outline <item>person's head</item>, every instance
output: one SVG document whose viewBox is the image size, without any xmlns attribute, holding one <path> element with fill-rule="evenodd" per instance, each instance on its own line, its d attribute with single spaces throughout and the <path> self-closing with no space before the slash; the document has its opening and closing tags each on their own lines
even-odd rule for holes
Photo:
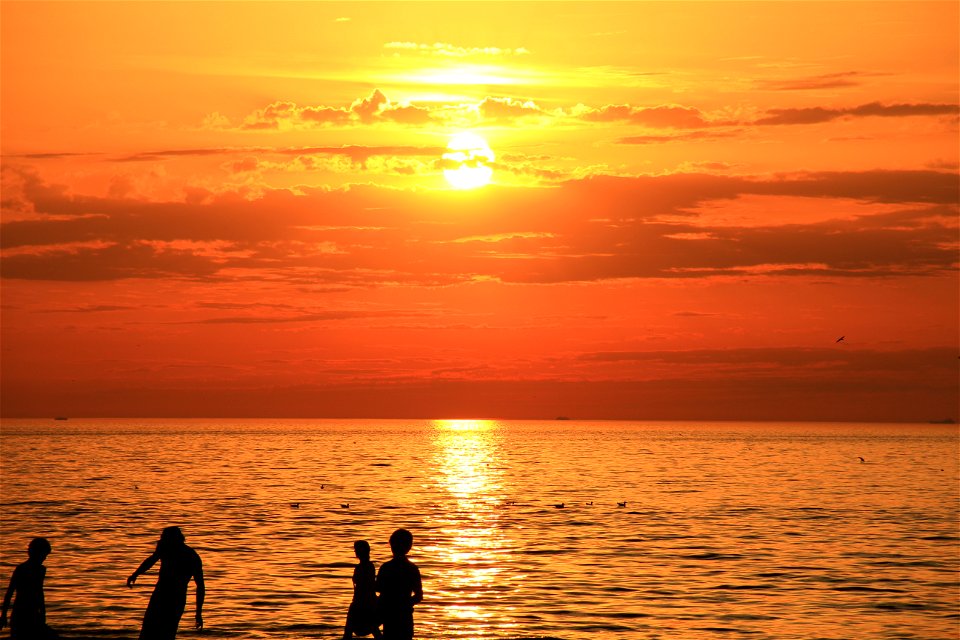
<svg viewBox="0 0 960 640">
<path fill-rule="evenodd" d="M 52 550 L 51 545 L 47 539 L 42 537 L 36 537 L 29 543 L 27 551 L 30 559 L 35 560 L 42 563 Z"/>
<path fill-rule="evenodd" d="M 185 541 L 185 537 L 178 526 L 171 526 L 163 529 L 158 544 L 158 550 L 162 548 L 170 548 L 182 545 Z"/>
<path fill-rule="evenodd" d="M 408 530 L 401 528 L 393 532 L 388 540 L 394 557 L 405 557 L 412 548 L 413 542 L 413 536 Z"/>
<path fill-rule="evenodd" d="M 365 540 L 359 540 L 354 543 L 354 550 L 357 558 L 363 561 L 369 560 L 370 552 L 371 551 L 369 543 Z"/>
</svg>

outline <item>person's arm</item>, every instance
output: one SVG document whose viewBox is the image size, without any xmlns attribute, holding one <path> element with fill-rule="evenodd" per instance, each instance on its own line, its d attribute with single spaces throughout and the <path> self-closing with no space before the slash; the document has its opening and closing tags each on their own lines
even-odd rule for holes
<svg viewBox="0 0 960 640">
<path fill-rule="evenodd" d="M 415 605 L 419 603 L 423 600 L 423 596 L 422 583 L 421 577 L 419 569 L 415 567 L 415 577 L 413 587 L 413 593 L 412 604 Z"/>
<path fill-rule="evenodd" d="M 136 582 L 137 577 L 147 571 L 156 563 L 159 558 L 159 554 L 155 552 L 147 557 L 141 564 L 127 579 L 127 586 L 130 587 Z"/>
<path fill-rule="evenodd" d="M 194 579 L 196 586 L 196 629 L 203 629 L 202 609 L 205 598 L 205 584 L 203 572 L 202 562 L 197 555 L 197 568 L 194 575 Z"/>
<path fill-rule="evenodd" d="M 14 593 L 17 587 L 17 570 L 15 569 L 11 577 L 8 588 L 3 599 L 2 609 L 2 613 L 0 613 L 0 629 L 5 628 L 7 621 L 7 613 Z"/>
</svg>

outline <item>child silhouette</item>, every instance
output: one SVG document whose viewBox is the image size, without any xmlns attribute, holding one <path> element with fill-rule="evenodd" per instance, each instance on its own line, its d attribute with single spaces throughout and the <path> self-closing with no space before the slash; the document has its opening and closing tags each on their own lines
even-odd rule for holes
<svg viewBox="0 0 960 640">
<path fill-rule="evenodd" d="M 343 640 L 349 640 L 354 636 L 364 636 L 372 634 L 374 638 L 381 638 L 377 616 L 376 573 L 374 565 L 370 560 L 370 544 L 364 540 L 359 540 L 354 543 L 355 554 L 359 561 L 354 570 L 353 575 L 354 595 L 348 611 L 347 621 L 344 629 Z"/>
<path fill-rule="evenodd" d="M 36 537 L 28 545 L 28 559 L 16 567 L 11 577 L 9 586 L 4 597 L 0 617 L 0 630 L 7 625 L 7 614 L 12 599 L 15 593 L 10 622 L 10 640 L 47 640 L 56 638 L 57 634 L 46 625 L 43 585 L 46 569 L 43 563 L 52 550 L 50 543 L 44 538 Z"/>
<path fill-rule="evenodd" d="M 423 600 L 421 576 L 418 567 L 406 557 L 412 548 L 413 535 L 405 529 L 398 529 L 390 537 L 389 542 L 394 558 L 386 562 L 380 568 L 376 582 L 376 589 L 380 594 L 379 609 L 383 627 L 384 640 L 412 640 L 414 632 L 413 607 Z"/>
</svg>

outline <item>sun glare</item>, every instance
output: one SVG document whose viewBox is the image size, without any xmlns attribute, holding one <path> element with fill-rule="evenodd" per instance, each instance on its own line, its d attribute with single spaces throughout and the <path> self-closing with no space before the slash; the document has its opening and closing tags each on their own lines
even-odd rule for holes
<svg viewBox="0 0 960 640">
<path fill-rule="evenodd" d="M 495 423 L 489 420 L 477 420 L 455 419 L 439 420 L 434 421 L 434 425 L 438 428 L 445 431 L 459 431 L 464 432 L 485 431 L 491 429 Z"/>
<path fill-rule="evenodd" d="M 451 186 L 457 189 L 471 189 L 487 185 L 491 180 L 493 172 L 491 164 L 494 160 L 494 155 L 487 142 L 479 135 L 469 132 L 462 132 L 452 136 L 443 157 L 443 173 L 445 178 Z"/>
</svg>

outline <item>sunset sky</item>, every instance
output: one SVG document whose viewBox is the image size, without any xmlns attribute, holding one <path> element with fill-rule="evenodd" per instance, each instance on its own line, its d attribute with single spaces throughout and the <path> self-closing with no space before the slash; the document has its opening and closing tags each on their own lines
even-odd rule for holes
<svg viewBox="0 0 960 640">
<path fill-rule="evenodd" d="M 958 246 L 958 3 L 891 2 L 615 3 L 53 3 L 2 2 L 2 411 L 5 416 L 222 416 L 877 420 L 958 419 Z M 446 145 L 463 132 L 487 142 L 491 151 L 462 164 Z M 490 184 L 456 189 L 444 172 L 487 170 Z"/>
</svg>

